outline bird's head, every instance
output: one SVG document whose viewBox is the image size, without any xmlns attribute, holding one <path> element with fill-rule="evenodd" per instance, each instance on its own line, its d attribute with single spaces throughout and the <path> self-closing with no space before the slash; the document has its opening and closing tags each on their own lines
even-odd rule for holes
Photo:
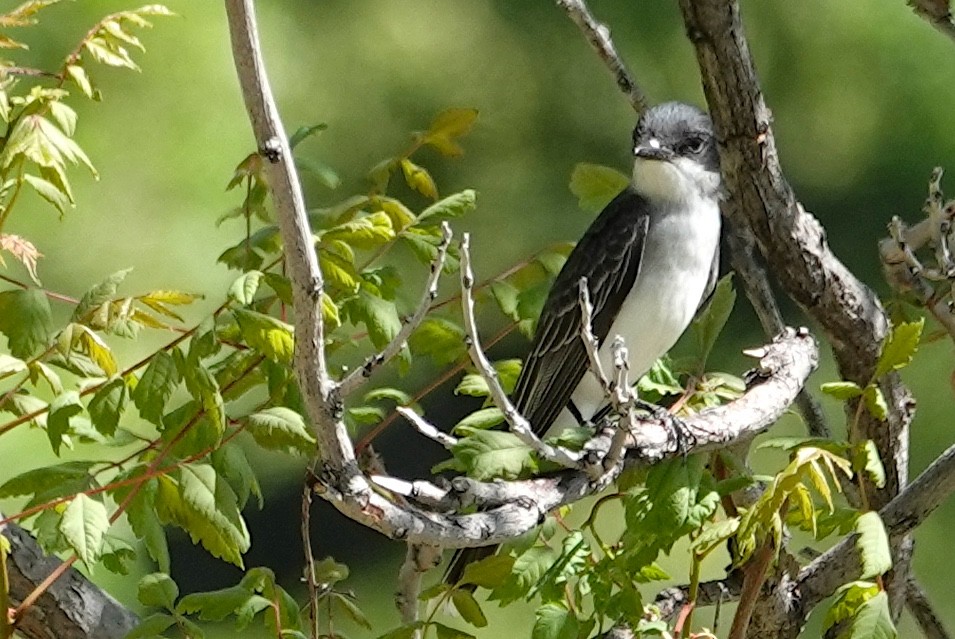
<svg viewBox="0 0 955 639">
<path fill-rule="evenodd" d="M 712 197 L 718 192 L 720 182 L 718 154 L 710 118 L 705 112 L 684 103 L 669 102 L 647 109 L 640 118 L 633 134 L 633 151 L 635 158 L 633 177 L 633 188 L 646 197 L 673 201 L 696 197 Z"/>
</svg>

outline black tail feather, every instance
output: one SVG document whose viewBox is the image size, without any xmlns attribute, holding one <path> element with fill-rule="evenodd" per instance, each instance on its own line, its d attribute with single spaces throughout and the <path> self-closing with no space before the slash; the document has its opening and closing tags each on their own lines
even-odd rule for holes
<svg viewBox="0 0 955 639">
<path fill-rule="evenodd" d="M 466 566 L 470 564 L 495 554 L 499 547 L 495 544 L 490 546 L 466 548 L 455 551 L 450 563 L 445 573 L 444 582 L 451 585 L 458 583 L 463 576 Z M 466 588 L 473 591 L 476 585 L 470 584 Z"/>
</svg>

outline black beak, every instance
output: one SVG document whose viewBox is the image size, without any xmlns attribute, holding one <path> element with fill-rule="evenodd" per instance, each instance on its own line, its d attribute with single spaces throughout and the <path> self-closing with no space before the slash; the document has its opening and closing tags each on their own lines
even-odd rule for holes
<svg viewBox="0 0 955 639">
<path fill-rule="evenodd" d="M 645 145 L 638 145 L 633 148 L 633 153 L 635 157 L 652 160 L 666 161 L 673 157 L 673 152 L 664 147 L 653 147 Z"/>
</svg>

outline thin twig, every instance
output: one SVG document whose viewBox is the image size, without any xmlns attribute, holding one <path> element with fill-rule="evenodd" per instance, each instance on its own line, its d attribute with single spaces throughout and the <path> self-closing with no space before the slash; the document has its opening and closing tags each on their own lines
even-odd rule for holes
<svg viewBox="0 0 955 639">
<path fill-rule="evenodd" d="M 528 421 L 514 406 L 501 386 L 496 372 L 481 347 L 475 319 L 474 302 L 472 291 L 474 280 L 471 264 L 469 247 L 470 239 L 469 234 L 464 234 L 461 244 L 461 254 L 460 263 L 462 294 L 462 308 L 466 335 L 465 340 L 472 362 L 487 383 L 493 402 L 502 412 L 512 432 L 526 444 L 535 450 L 542 458 L 568 468 L 579 468 L 582 458 L 581 454 L 559 447 L 552 446 L 542 441 L 533 431 Z"/>
<path fill-rule="evenodd" d="M 403 417 L 422 435 L 438 443 L 449 450 L 458 443 L 458 439 L 438 429 L 409 408 L 404 406 L 399 406 L 395 410 Z"/>
<path fill-rule="evenodd" d="M 562 8 L 582 32 L 595 51 L 605 63 L 613 75 L 619 88 L 628 98 L 635 112 L 639 115 L 649 107 L 646 97 L 631 75 L 615 48 L 611 38 L 609 29 L 597 21 L 590 12 L 584 0 L 557 0 L 557 5 Z"/>
<path fill-rule="evenodd" d="M 397 355 L 406 345 L 407 341 L 424 319 L 437 296 L 439 279 L 444 267 L 448 248 L 452 238 L 452 231 L 447 222 L 442 222 L 442 239 L 437 248 L 437 254 L 430 266 L 430 274 L 423 294 L 413 315 L 405 320 L 400 330 L 385 348 L 367 358 L 363 364 L 354 370 L 343 380 L 339 383 L 339 392 L 342 397 L 347 397 L 364 383 L 375 370 Z"/>
</svg>

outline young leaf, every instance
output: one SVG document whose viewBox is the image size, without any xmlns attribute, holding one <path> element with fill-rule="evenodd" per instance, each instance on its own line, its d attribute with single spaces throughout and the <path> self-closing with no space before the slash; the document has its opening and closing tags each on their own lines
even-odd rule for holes
<svg viewBox="0 0 955 639">
<path fill-rule="evenodd" d="M 119 420 L 125 405 L 127 396 L 127 387 L 124 379 L 120 377 L 114 377 L 104 384 L 94 395 L 88 406 L 88 410 L 94 427 L 99 432 L 105 436 L 110 437 L 115 434 Z"/>
<path fill-rule="evenodd" d="M 179 595 L 179 588 L 170 576 L 164 573 L 151 573 L 142 577 L 138 585 L 138 599 L 141 604 L 148 607 L 162 607 L 172 612 L 175 608 L 175 602 Z"/>
<path fill-rule="evenodd" d="M 474 412 L 468 415 L 461 420 L 454 426 L 453 430 L 459 433 L 468 431 L 465 429 L 478 429 L 483 430 L 491 428 L 504 421 L 504 416 L 500 409 L 493 407 L 488 407 Z"/>
<path fill-rule="evenodd" d="M 176 617 L 163 613 L 155 613 L 144 618 L 136 628 L 126 635 L 125 639 L 154 639 L 160 636 L 169 628 L 177 623 Z"/>
<path fill-rule="evenodd" d="M 481 480 L 489 480 L 496 477 L 507 479 L 514 479 L 528 476 L 536 470 L 537 464 L 531 454 L 531 449 L 512 433 L 500 431 L 475 431 L 468 436 L 459 440 L 453 447 L 454 456 L 463 463 L 472 477 Z"/>
<path fill-rule="evenodd" d="M 328 125 L 324 123 L 321 123 L 309 126 L 300 126 L 289 138 L 289 146 L 293 149 L 301 142 L 317 133 L 327 129 Z"/>
<path fill-rule="evenodd" d="M 628 177 L 622 173 L 609 167 L 586 163 L 578 163 L 573 170 L 570 181 L 570 190 L 578 199 L 580 208 L 589 212 L 597 212 L 601 210 L 628 185 L 630 181 Z"/>
<path fill-rule="evenodd" d="M 455 361 L 465 353 L 463 328 L 456 323 L 442 318 L 432 317 L 425 319 L 413 333 L 409 341 L 412 352 L 418 355 L 430 356 L 437 366 L 443 366 Z"/>
<path fill-rule="evenodd" d="M 702 314 L 693 321 L 692 325 L 698 348 L 701 365 L 705 365 L 707 359 L 719 335 L 726 323 L 733 309 L 735 303 L 736 295 L 732 282 L 732 274 L 728 274 L 719 280 L 708 304 Z"/>
<path fill-rule="evenodd" d="M 448 196 L 428 207 L 418 215 L 418 223 L 437 224 L 443 221 L 454 219 L 472 211 L 476 208 L 476 191 L 468 189 L 458 193 Z"/>
<path fill-rule="evenodd" d="M 891 552 L 889 546 L 888 537 L 881 519 L 877 512 L 870 511 L 860 515 L 856 522 L 856 530 L 859 534 L 856 544 L 860 554 L 863 569 L 860 578 L 865 579 L 874 578 L 890 570 L 892 566 Z"/>
<path fill-rule="evenodd" d="M 0 291 L 0 331 L 7 337 L 10 354 L 21 359 L 28 359 L 38 350 L 48 345 L 52 338 L 53 328 L 52 311 L 46 296 L 40 289 Z"/>
<path fill-rule="evenodd" d="M 838 382 L 828 382 L 821 385 L 820 390 L 824 393 L 838 400 L 844 401 L 859 396 L 863 394 L 863 389 L 853 382 L 849 381 L 842 381 Z"/>
<path fill-rule="evenodd" d="M 885 420 L 888 412 L 888 406 L 880 387 L 871 384 L 865 387 L 863 394 L 863 399 L 867 408 L 872 415 L 881 420 Z"/>
<path fill-rule="evenodd" d="M 883 344 L 882 351 L 876 367 L 873 379 L 878 379 L 889 372 L 900 369 L 910 364 L 918 348 L 924 326 L 924 318 L 920 318 L 918 321 L 898 324 L 893 327 L 889 336 Z"/>
<path fill-rule="evenodd" d="M 294 344 L 292 326 L 268 315 L 244 309 L 234 309 L 234 315 L 242 333 L 243 338 L 250 347 L 275 362 L 287 364 L 291 362 Z"/>
<path fill-rule="evenodd" d="M 487 626 L 487 620 L 480 606 L 470 591 L 465 589 L 454 589 L 451 594 L 451 601 L 457 611 L 465 621 L 477 627 L 483 627 Z"/>
<path fill-rule="evenodd" d="M 59 395 L 51 402 L 49 414 L 47 420 L 47 434 L 55 454 L 59 455 L 60 447 L 64 438 L 71 430 L 73 418 L 83 412 L 83 406 L 76 391 L 68 391 Z"/>
<path fill-rule="evenodd" d="M 483 588 L 492 589 L 502 585 L 511 573 L 516 559 L 508 554 L 496 554 L 479 561 L 466 565 L 461 580 L 461 584 L 473 584 Z"/>
<path fill-rule="evenodd" d="M 438 198 L 437 188 L 431 175 L 422 167 L 412 162 L 406 158 L 402 158 L 400 164 L 406 182 L 409 187 L 428 198 L 435 200 Z"/>
<path fill-rule="evenodd" d="M 132 393 L 132 398 L 142 418 L 156 425 L 160 425 L 162 416 L 165 411 L 167 403 L 172 393 L 182 380 L 180 374 L 173 358 L 168 352 L 160 350 L 154 355 L 138 383 Z"/>
<path fill-rule="evenodd" d="M 863 442 L 855 446 L 855 453 L 853 456 L 853 470 L 856 472 L 865 472 L 877 488 L 883 488 L 886 481 L 886 476 L 885 469 L 880 458 L 877 447 L 874 441 L 868 439 Z"/>
<path fill-rule="evenodd" d="M 382 348 L 391 341 L 401 328 L 401 322 L 394 303 L 377 296 L 362 288 L 356 296 L 348 301 L 345 307 L 353 323 L 361 322 L 366 326 L 371 341 L 375 348 Z"/>
<path fill-rule="evenodd" d="M 247 428 L 258 444 L 266 448 L 280 450 L 292 449 L 307 455 L 314 454 L 315 440 L 306 425 L 304 420 L 300 414 L 286 407 L 274 406 L 249 415 L 247 419 Z"/>
<path fill-rule="evenodd" d="M 103 503 L 89 497 L 80 492 L 70 503 L 64 511 L 58 528 L 77 555 L 86 565 L 88 569 L 92 569 L 102 553 L 104 541 L 104 536 L 110 525 L 106 509 Z"/>
<path fill-rule="evenodd" d="M 462 155 L 463 150 L 454 139 L 465 135 L 470 131 L 478 115 L 477 109 L 469 108 L 450 108 L 436 115 L 427 132 L 422 135 L 422 141 L 432 146 L 444 155 L 451 157 Z"/>
<path fill-rule="evenodd" d="M 579 623 L 575 615 L 562 604 L 558 603 L 546 603 L 535 611 L 536 620 L 531 635 L 532 639 L 577 639 L 580 629 Z"/>
<path fill-rule="evenodd" d="M 253 270 L 244 273 L 235 280 L 229 290 L 229 297 L 242 305 L 250 305 L 253 301 L 263 274 L 261 271 Z"/>
<path fill-rule="evenodd" d="M 131 270 L 131 268 L 115 272 L 86 292 L 72 313 L 72 321 L 82 324 L 86 323 L 89 317 L 104 304 L 110 301 L 115 296 L 119 286 Z"/>
</svg>

